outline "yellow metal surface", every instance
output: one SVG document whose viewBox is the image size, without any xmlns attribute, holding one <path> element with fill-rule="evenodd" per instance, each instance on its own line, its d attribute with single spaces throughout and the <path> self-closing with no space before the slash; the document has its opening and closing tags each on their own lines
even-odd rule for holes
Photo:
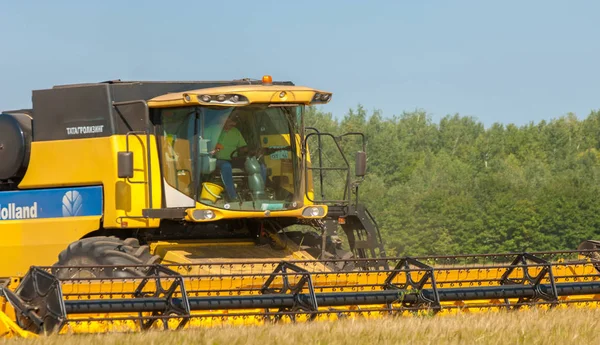
<svg viewBox="0 0 600 345">
<path fill-rule="evenodd" d="M 58 218 L 35 219 L 0 221 L 0 230 L 3 234 L 0 243 L 0 277 L 21 276 L 25 274 L 31 265 L 52 265 L 57 261 L 59 253 L 66 248 L 68 244 L 99 228 L 100 216 L 88 216 L 86 217 Z"/>
<path fill-rule="evenodd" d="M 149 195 L 147 185 L 143 183 L 132 183 L 125 179 L 119 179 L 117 175 L 117 152 L 126 150 L 125 135 L 102 138 L 33 142 L 28 170 L 19 187 L 23 189 L 99 185 L 103 186 L 103 216 L 11 220 L 0 222 L 0 230 L 4 236 L 0 244 L 0 277 L 17 276 L 24 274 L 30 265 L 53 265 L 57 260 L 58 254 L 71 243 L 100 228 L 100 220 L 105 228 L 116 227 L 158 227 L 159 219 L 141 219 L 143 209 L 149 207 Z M 147 181 L 147 157 L 145 147 L 146 141 L 144 136 L 129 138 L 129 149 L 134 152 L 134 176 L 131 181 Z M 156 172 L 152 178 L 153 205 L 160 206 L 161 200 L 161 190 L 158 160 L 154 143 L 153 146 L 152 164 Z M 153 136 L 151 142 L 155 142 Z"/>
<path fill-rule="evenodd" d="M 19 186 L 24 189 L 33 188 L 47 188 L 69 186 L 103 185 L 104 194 L 104 208 L 103 223 L 105 227 L 133 227 L 137 228 L 158 227 L 159 219 L 150 219 L 134 218 L 142 216 L 142 209 L 149 207 L 150 202 L 147 183 L 130 183 L 133 182 L 148 182 L 147 174 L 148 166 L 146 150 L 146 137 L 142 135 L 129 137 L 129 149 L 133 152 L 134 162 L 134 176 L 129 180 L 117 177 L 117 152 L 126 150 L 126 135 L 115 135 L 110 137 L 36 142 L 32 143 L 30 163 L 26 174 Z M 155 136 L 150 136 L 153 174 L 151 183 L 152 189 L 152 203 L 154 207 L 160 207 L 162 195 L 161 188 L 161 181 Z"/>
<path fill-rule="evenodd" d="M 313 98 L 316 93 L 329 93 L 324 91 L 302 86 L 278 85 L 267 86 L 263 85 L 236 85 L 185 91 L 186 92 L 172 93 L 156 97 L 148 101 L 149 107 L 153 108 L 172 107 L 183 106 L 193 104 L 208 104 L 201 101 L 198 96 L 202 95 L 238 94 L 246 97 L 250 104 L 257 103 L 291 103 L 310 104 Z M 226 103 L 222 106 L 236 106 L 234 103 Z M 238 104 L 238 106 L 243 106 L 248 104 Z M 211 103 L 211 105 L 220 105 L 215 103 Z M 284 97 L 280 97 L 284 91 Z M 187 101 L 186 95 L 189 96 Z"/>
<path fill-rule="evenodd" d="M 150 243 L 150 249 L 152 253 L 161 257 L 161 264 L 182 266 L 187 265 L 192 269 L 184 269 L 185 274 L 239 274 L 254 269 L 253 264 L 248 266 L 235 264 L 244 261 L 255 263 L 265 262 L 269 268 L 275 260 L 293 261 L 298 260 L 314 260 L 313 256 L 302 250 L 293 241 L 285 241 L 285 248 L 275 249 L 268 245 L 257 246 L 254 241 L 228 240 L 220 240 L 203 240 L 170 242 L 162 241 Z M 318 267 L 323 270 L 326 266 L 320 265 Z M 213 270 L 213 264 L 220 268 Z M 227 271 L 227 267 L 232 268 Z"/>
<path fill-rule="evenodd" d="M 304 209 L 312 206 L 308 206 L 298 209 L 276 211 L 278 210 L 269 211 L 267 216 L 264 211 L 250 211 L 226 210 L 208 206 L 203 204 L 197 203 L 197 207 L 188 209 L 187 208 L 185 221 L 202 222 L 210 222 L 225 219 L 263 218 L 284 217 L 315 219 L 323 218 L 327 214 L 328 208 L 326 205 L 321 205 L 317 206 L 324 209 L 323 216 L 318 216 L 314 217 L 308 216 L 303 216 L 302 213 Z M 195 219 L 193 216 L 193 210 L 205 210 L 210 209 L 214 211 L 215 216 L 214 218 L 205 220 L 201 219 Z"/>
<path fill-rule="evenodd" d="M 3 312 L 0 312 L 0 338 L 11 338 L 15 337 L 22 338 L 35 338 L 39 337 L 38 335 L 24 330 L 19 327 L 14 321 Z"/>
<path fill-rule="evenodd" d="M 34 338 L 38 337 L 38 335 L 24 330 L 15 322 L 16 318 L 15 310 L 13 308 L 7 300 L 3 298 L 0 298 L 0 338 Z M 8 285 L 7 288 L 14 290 L 18 285 L 18 280 L 13 279 Z"/>
</svg>

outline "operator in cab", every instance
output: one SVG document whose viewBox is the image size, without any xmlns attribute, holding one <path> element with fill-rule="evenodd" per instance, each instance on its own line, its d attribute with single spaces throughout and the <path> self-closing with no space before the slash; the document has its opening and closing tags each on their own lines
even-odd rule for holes
<svg viewBox="0 0 600 345">
<path fill-rule="evenodd" d="M 207 128 L 208 132 L 217 133 L 218 137 L 215 141 L 216 143 L 211 153 L 217 160 L 216 165 L 220 172 L 221 176 L 229 201 L 238 200 L 238 195 L 236 191 L 233 179 L 233 168 L 244 169 L 245 156 L 248 154 L 254 155 L 262 153 L 262 147 L 255 152 L 250 152 L 246 141 L 238 128 L 236 128 L 239 121 L 239 115 L 232 113 L 227 118 L 221 129 L 217 124 L 217 130 L 214 125 L 211 130 Z M 266 183 L 267 175 L 265 164 L 261 164 L 261 174 L 264 182 Z M 232 157 L 232 155 L 237 149 L 237 154 Z"/>
</svg>

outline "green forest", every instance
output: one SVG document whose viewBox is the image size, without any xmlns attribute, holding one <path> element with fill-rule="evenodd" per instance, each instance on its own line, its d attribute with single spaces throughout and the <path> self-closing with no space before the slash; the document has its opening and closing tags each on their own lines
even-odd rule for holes
<svg viewBox="0 0 600 345">
<path fill-rule="evenodd" d="M 366 177 L 359 190 L 360 201 L 367 206 L 379 224 L 388 256 L 536 251 L 551 250 L 574 250 L 583 240 L 600 239 L 600 112 L 592 111 L 583 121 L 571 114 L 550 120 L 521 126 L 497 123 L 487 128 L 475 118 L 449 114 L 436 124 L 425 111 L 405 112 L 398 116 L 385 117 L 378 111 L 369 113 L 360 105 L 340 119 L 314 108 L 307 109 L 305 125 L 338 135 L 347 132 L 360 131 L 366 134 L 368 164 Z M 326 171 L 324 190 L 327 198 L 340 195 L 346 175 L 339 171 Z M 323 136 L 323 166 L 340 166 L 344 162 L 332 141 Z M 359 148 L 355 139 L 344 139 L 342 143 L 354 174 L 354 152 Z M 317 150 L 311 150 L 313 163 L 317 158 Z M 315 139 L 308 142 L 314 149 Z"/>
</svg>

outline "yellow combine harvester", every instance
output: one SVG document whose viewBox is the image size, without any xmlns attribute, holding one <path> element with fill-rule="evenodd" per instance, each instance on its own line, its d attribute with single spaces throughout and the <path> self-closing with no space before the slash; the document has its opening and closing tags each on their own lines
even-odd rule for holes
<svg viewBox="0 0 600 345">
<path fill-rule="evenodd" d="M 254 324 L 354 317 L 488 311 L 527 306 L 596 306 L 600 293 L 596 241 L 585 241 L 578 250 L 558 252 L 387 258 L 375 220 L 358 199 L 358 186 L 366 172 L 366 140 L 360 132 L 336 136 L 305 125 L 305 107 L 330 102 L 332 93 L 286 82 L 273 82 L 269 75 L 259 80 L 199 82 L 108 82 L 59 86 L 33 92 L 33 108 L 3 112 L 0 116 L 0 266 L 1 287 L 0 332 L 6 336 L 145 330 L 158 327 L 171 329 L 229 324 Z M 326 200 L 323 190 L 324 171 L 340 170 L 346 178 L 342 199 Z M 339 150 L 343 167 L 323 167 L 321 143 L 329 138 Z M 352 169 L 341 145 L 348 137 L 356 137 L 361 144 Z M 312 162 L 308 142 L 315 139 L 318 160 Z M 347 238 L 343 246 L 337 235 L 339 226 Z M 299 231 L 297 225 L 309 226 L 313 231 Z M 320 184 L 313 187 L 313 176 Z"/>
</svg>

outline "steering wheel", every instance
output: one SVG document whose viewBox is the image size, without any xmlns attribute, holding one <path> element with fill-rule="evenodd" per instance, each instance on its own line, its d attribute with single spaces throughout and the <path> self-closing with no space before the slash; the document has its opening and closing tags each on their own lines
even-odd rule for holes
<svg viewBox="0 0 600 345">
<path fill-rule="evenodd" d="M 264 155 L 269 155 L 275 152 L 285 150 L 291 150 L 291 146 L 285 146 L 287 147 L 275 148 L 262 148 L 265 154 L 257 155 L 255 153 L 256 150 L 248 150 L 246 156 L 256 155 L 258 160 L 259 159 Z M 236 148 L 230 155 L 230 159 L 231 159 L 235 158 L 233 157 L 235 153 L 238 153 L 240 148 Z"/>
<path fill-rule="evenodd" d="M 234 151 L 232 151 L 230 155 L 230 159 L 232 159 L 233 161 L 234 155 L 234 154 L 238 153 L 241 147 L 236 148 Z M 249 154 L 249 150 L 246 155 L 247 157 Z"/>
</svg>

